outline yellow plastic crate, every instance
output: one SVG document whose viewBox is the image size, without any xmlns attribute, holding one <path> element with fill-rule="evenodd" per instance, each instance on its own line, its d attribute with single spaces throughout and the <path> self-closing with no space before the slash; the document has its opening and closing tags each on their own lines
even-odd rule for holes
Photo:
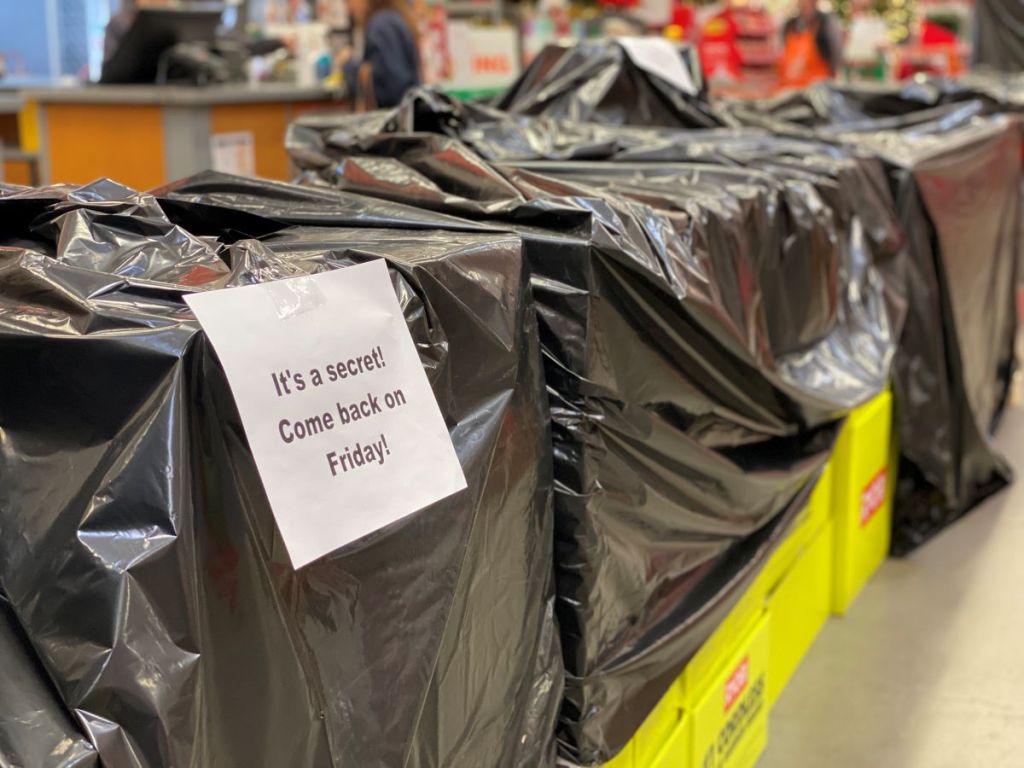
<svg viewBox="0 0 1024 768">
<path fill-rule="evenodd" d="M 683 707 L 675 690 L 675 683 L 636 732 L 632 740 L 634 765 L 638 768 L 652 766 L 664 751 L 668 749 L 683 720 Z M 688 760 L 688 752 L 684 752 L 678 765 L 685 766 L 684 760 Z"/>
<path fill-rule="evenodd" d="M 626 748 L 612 761 L 605 764 L 604 768 L 685 768 L 690 765 L 690 746 L 692 738 L 690 716 L 715 679 L 726 667 L 736 650 L 738 638 L 746 638 L 763 618 L 766 603 L 793 569 L 801 565 L 812 540 L 818 544 L 824 527 L 830 523 L 832 512 L 832 470 L 830 461 L 820 477 L 807 506 L 754 581 L 722 623 L 690 661 L 682 674 L 637 732 Z M 744 753 L 736 758 L 735 766 L 745 766 Z M 762 749 L 755 744 L 751 765 Z M 830 590 L 826 594 L 826 615 L 830 606 L 831 594 Z M 825 576 L 830 587 L 831 570 Z M 798 655 L 806 653 L 806 647 Z"/>
<path fill-rule="evenodd" d="M 833 613 L 843 615 L 866 583 L 888 554 L 891 534 L 892 496 L 889 492 L 890 437 L 892 404 L 890 392 L 886 392 L 852 412 L 839 437 L 833 457 L 833 513 L 835 521 L 835 569 L 833 581 Z"/>
<path fill-rule="evenodd" d="M 650 768 L 657 766 L 676 768 L 688 768 L 690 759 L 690 729 L 675 688 L 666 694 L 640 727 L 625 748 L 612 760 L 604 764 L 601 768 Z"/>
<path fill-rule="evenodd" d="M 735 758 L 730 768 L 754 768 L 757 764 L 761 755 L 765 748 L 765 740 L 759 742 L 750 744 L 744 752 Z"/>
<path fill-rule="evenodd" d="M 805 509 L 794 523 L 791 531 L 779 545 L 765 565 L 752 588 L 759 591 L 766 596 L 774 590 L 792 567 L 807 545 L 832 517 L 832 467 L 829 461 L 823 471 Z"/>
<path fill-rule="evenodd" d="M 763 612 L 764 604 L 764 593 L 749 587 L 730 612 L 687 664 L 675 686 L 685 709 L 691 708 L 706 689 L 715 675 L 725 663 L 738 638 L 745 636 Z"/>
<path fill-rule="evenodd" d="M 805 509 L 800 513 L 791 530 L 769 558 L 758 575 L 727 616 L 690 660 L 678 681 L 678 689 L 685 706 L 692 706 L 707 687 L 711 678 L 721 667 L 734 646 L 737 638 L 744 636 L 763 610 L 767 597 L 792 566 L 806 544 L 831 517 L 832 499 L 832 471 L 830 462 L 823 471 Z"/>
<path fill-rule="evenodd" d="M 768 597 L 768 606 L 772 618 L 767 699 L 769 708 L 773 707 L 831 613 L 832 600 L 833 546 L 833 521 L 827 520 L 824 528 L 819 529 L 810 541 L 803 544 L 794 564 Z"/>
<path fill-rule="evenodd" d="M 767 739 L 769 648 L 770 613 L 766 611 L 760 617 L 748 634 L 734 648 L 726 664 L 715 677 L 690 714 L 693 732 L 691 765 L 695 768 L 747 768 L 755 763 L 763 750 Z"/>
<path fill-rule="evenodd" d="M 680 719 L 675 727 L 660 749 L 653 757 L 636 758 L 635 768 L 691 768 L 691 757 L 692 729 L 689 715 L 684 713 L 680 709 Z"/>
</svg>

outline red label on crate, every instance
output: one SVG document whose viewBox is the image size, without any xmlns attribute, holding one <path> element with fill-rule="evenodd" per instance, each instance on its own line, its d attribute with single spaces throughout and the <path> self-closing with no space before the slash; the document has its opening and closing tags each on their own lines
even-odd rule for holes
<svg viewBox="0 0 1024 768">
<path fill-rule="evenodd" d="M 887 468 L 883 467 L 869 482 L 862 491 L 860 509 L 860 526 L 864 527 L 884 505 L 886 497 L 887 485 Z"/>
<path fill-rule="evenodd" d="M 749 657 L 744 657 L 726 682 L 724 689 L 724 712 L 728 712 L 747 687 L 749 680 Z"/>
</svg>

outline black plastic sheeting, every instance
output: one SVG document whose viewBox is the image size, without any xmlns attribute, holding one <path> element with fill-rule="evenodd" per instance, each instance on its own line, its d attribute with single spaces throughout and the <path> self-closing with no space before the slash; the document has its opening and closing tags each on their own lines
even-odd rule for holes
<svg viewBox="0 0 1024 768">
<path fill-rule="evenodd" d="M 157 199 L 104 182 L 87 187 L 0 191 L 5 230 L 0 234 L 0 712 L 0 761 L 5 765 L 81 767 L 185 766 L 536 767 L 555 763 L 554 727 L 562 689 L 562 666 L 554 614 L 549 416 L 543 392 L 535 315 L 517 236 L 480 231 L 437 215 L 338 193 L 264 183 L 229 213 L 212 195 L 203 205 L 163 204 L 205 224 L 194 232 L 170 220 Z M 469 488 L 297 572 L 289 566 L 222 370 L 182 298 L 182 294 L 327 270 L 383 257 L 469 483 Z M 332 210 L 331 227 L 286 226 L 252 212 L 258 199 L 299 221 Z"/>
<path fill-rule="evenodd" d="M 610 125 L 684 126 L 690 128 L 709 128 L 721 123 L 709 108 L 696 50 L 685 46 L 680 48 L 680 56 L 694 84 L 693 93 L 684 93 L 666 81 L 637 66 L 621 45 L 613 40 L 591 40 L 569 45 L 553 44 L 545 47 L 510 88 L 495 100 L 495 108 L 523 115 L 542 115 L 578 122 L 592 122 Z"/>
<path fill-rule="evenodd" d="M 717 113 L 731 123 L 760 124 L 780 133 L 787 133 L 798 127 L 814 128 L 820 131 L 838 127 L 860 130 L 907 129 L 913 126 L 933 124 L 937 128 L 961 124 L 978 115 L 1024 111 L 1024 76 L 979 71 L 957 78 L 938 77 L 921 75 L 901 83 L 864 83 L 846 85 L 824 82 L 765 101 L 729 101 L 716 104 Z"/>
<path fill-rule="evenodd" d="M 96 750 L 77 728 L 47 679 L 6 600 L 0 597 L 0 732 L 0 764 L 14 768 L 94 768 L 99 765 Z"/>
<path fill-rule="evenodd" d="M 1018 120 L 998 112 L 1020 110 L 1016 79 L 980 75 L 964 82 L 925 79 L 899 88 L 843 89 L 822 85 L 775 100 L 734 109 L 734 114 L 780 133 L 811 130 L 829 140 L 859 147 L 883 159 L 908 243 L 908 314 L 894 364 L 894 381 L 902 462 L 894 523 L 893 550 L 899 554 L 913 549 L 1012 479 L 1011 469 L 990 441 L 1005 404 L 1015 364 L 1016 290 L 1021 253 L 1021 134 Z"/>
<path fill-rule="evenodd" d="M 567 675 L 559 738 L 564 758 L 587 765 L 604 762 L 622 748 L 741 592 L 798 508 L 829 451 L 841 416 L 885 387 L 892 352 L 890 307 L 874 260 L 898 259 L 900 244 L 883 175 L 859 175 L 866 201 L 880 195 L 882 214 L 859 217 L 836 183 L 840 169 L 856 177 L 857 163 L 819 156 L 822 167 L 834 163 L 835 178 L 796 163 L 786 174 L 725 163 L 488 162 L 455 136 L 494 147 L 496 135 L 519 138 L 512 151 L 521 157 L 556 135 L 560 121 L 535 121 L 480 106 L 460 106 L 423 91 L 393 113 L 350 118 L 317 116 L 293 128 L 288 141 L 294 159 L 307 170 L 306 181 L 508 226 L 521 235 L 533 279 L 553 419 L 558 611 Z M 602 125 L 577 129 L 577 149 L 585 158 L 623 149 Z M 557 137 L 555 153 L 567 152 L 575 142 Z M 496 134 L 480 121 L 500 116 Z"/>
<path fill-rule="evenodd" d="M 864 134 L 865 145 L 878 141 L 878 149 L 893 161 L 892 177 L 912 256 L 907 284 L 909 313 L 894 363 L 894 382 L 902 460 L 893 534 L 893 550 L 900 554 L 917 546 L 1012 479 L 1012 471 L 990 441 L 1005 404 L 1015 364 L 1014 342 L 1017 325 L 1016 294 L 1020 236 L 1021 141 L 1017 124 L 1001 119 L 995 119 L 920 138 L 902 136 L 898 148 L 888 147 L 885 134 Z"/>
<path fill-rule="evenodd" d="M 1014 72 L 1024 71 L 1024 5 L 1018 0 L 977 0 L 974 13 L 973 62 L 1001 71 Z"/>
<path fill-rule="evenodd" d="M 1021 254 L 1020 179 L 1019 127 L 1000 113 L 1022 111 L 1024 89 L 1020 77 L 980 74 L 959 80 L 923 78 L 894 87 L 818 85 L 765 102 L 722 102 L 713 109 L 726 122 L 751 127 L 702 131 L 596 125 L 509 114 L 486 106 L 457 104 L 425 91 L 413 96 L 395 112 L 368 118 L 376 131 L 428 130 L 458 137 L 488 158 L 515 165 L 534 158 L 661 163 L 698 160 L 766 170 L 794 185 L 806 176 L 836 211 L 855 211 L 840 228 L 853 248 L 862 235 L 885 279 L 892 319 L 898 320 L 909 304 L 906 325 L 894 324 L 899 340 L 894 381 L 902 460 L 894 522 L 893 551 L 907 553 L 1008 482 L 1011 471 L 989 442 L 1002 408 L 1013 370 L 1014 288 Z M 307 167 L 327 168 L 345 155 L 371 152 L 385 140 L 367 137 L 370 123 L 353 126 L 320 118 L 318 123 L 298 123 L 289 134 L 294 158 Z M 899 241 L 905 242 L 904 255 L 888 256 Z M 962 193 L 973 186 L 985 186 L 985 195 Z"/>
</svg>

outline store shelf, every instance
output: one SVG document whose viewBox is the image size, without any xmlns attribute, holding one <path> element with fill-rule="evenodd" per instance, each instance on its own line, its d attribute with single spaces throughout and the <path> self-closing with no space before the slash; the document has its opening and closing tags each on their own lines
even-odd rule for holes
<svg viewBox="0 0 1024 768">
<path fill-rule="evenodd" d="M 449 15 L 455 18 L 478 17 L 488 17 L 495 23 L 501 20 L 504 10 L 504 0 L 446 0 L 445 7 Z"/>
</svg>

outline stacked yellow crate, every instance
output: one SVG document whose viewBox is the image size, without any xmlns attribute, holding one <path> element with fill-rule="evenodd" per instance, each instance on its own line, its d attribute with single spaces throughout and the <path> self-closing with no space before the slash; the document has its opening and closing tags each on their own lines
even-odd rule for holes
<svg viewBox="0 0 1024 768">
<path fill-rule="evenodd" d="M 894 484 L 896 474 L 890 451 L 892 402 L 890 393 L 886 392 L 851 414 L 837 442 L 835 456 L 844 459 L 836 463 L 835 488 L 836 543 L 833 611 L 840 616 L 844 613 L 888 554 L 892 523 L 892 495 L 890 489 Z"/>
<path fill-rule="evenodd" d="M 748 768 L 755 764 L 766 742 L 768 714 L 831 613 L 843 614 L 888 552 L 895 452 L 890 452 L 891 397 L 888 391 L 853 412 L 838 439 L 832 460 L 821 476 L 806 509 L 731 612 L 694 657 L 624 751 L 604 768 Z"/>
</svg>

